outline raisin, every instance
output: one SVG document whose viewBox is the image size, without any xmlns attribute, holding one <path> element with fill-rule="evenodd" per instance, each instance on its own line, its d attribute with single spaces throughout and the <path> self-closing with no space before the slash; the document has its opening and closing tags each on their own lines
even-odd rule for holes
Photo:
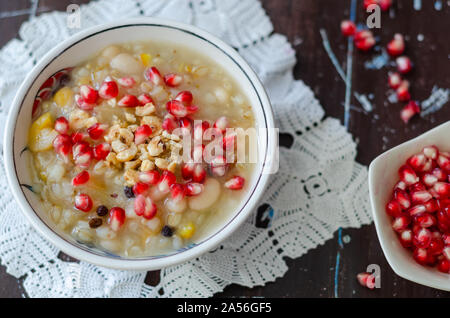
<svg viewBox="0 0 450 318">
<path fill-rule="evenodd" d="M 90 220 L 89 223 L 90 228 L 97 228 L 101 226 L 103 222 L 101 218 L 94 218 Z"/>
<path fill-rule="evenodd" d="M 104 216 L 108 214 L 108 208 L 106 206 L 102 205 L 101 205 L 99 206 L 98 206 L 96 211 L 98 216 Z"/>
<path fill-rule="evenodd" d="M 171 237 L 173 235 L 173 231 L 171 227 L 166 225 L 162 228 L 161 233 L 162 235 L 166 237 Z"/>
<path fill-rule="evenodd" d="M 134 198 L 135 195 L 134 194 L 132 187 L 130 187 L 126 186 L 125 188 L 124 186 L 124 192 L 126 197 L 129 198 Z"/>
</svg>

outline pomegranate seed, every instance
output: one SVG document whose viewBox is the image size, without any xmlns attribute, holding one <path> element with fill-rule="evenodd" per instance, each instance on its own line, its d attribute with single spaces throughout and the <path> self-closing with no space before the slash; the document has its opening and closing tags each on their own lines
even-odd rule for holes
<svg viewBox="0 0 450 318">
<path fill-rule="evenodd" d="M 437 224 L 436 218 L 429 214 L 425 213 L 423 214 L 418 216 L 415 221 L 420 226 L 424 228 L 428 228 Z"/>
<path fill-rule="evenodd" d="M 75 202 L 75 208 L 84 212 L 89 212 L 92 208 L 93 204 L 92 200 L 89 195 L 82 193 L 76 195 L 74 200 Z"/>
<path fill-rule="evenodd" d="M 402 74 L 406 74 L 410 72 L 412 69 L 412 65 L 411 61 L 408 57 L 404 56 L 401 56 L 396 59 L 396 62 L 398 71 Z"/>
<path fill-rule="evenodd" d="M 139 102 L 140 106 L 144 106 L 149 103 L 155 104 L 154 103 L 154 102 L 150 95 L 144 93 L 144 94 L 139 95 L 137 98 Z"/>
<path fill-rule="evenodd" d="M 176 100 L 172 100 L 168 102 L 167 101 L 166 107 L 169 112 L 170 113 L 174 116 L 179 118 L 188 115 L 188 111 L 186 107 L 180 102 Z"/>
<path fill-rule="evenodd" d="M 406 102 L 410 100 L 411 98 L 411 96 L 409 92 L 409 83 L 407 80 L 403 80 L 397 88 L 396 91 L 396 93 L 398 101 L 402 102 Z"/>
<path fill-rule="evenodd" d="M 442 239 L 444 243 L 446 246 L 450 245 L 450 234 L 443 234 L 442 237 Z"/>
<path fill-rule="evenodd" d="M 432 213 L 436 212 L 438 209 L 438 205 L 435 199 L 432 199 L 423 204 L 425 207 L 427 212 Z"/>
<path fill-rule="evenodd" d="M 435 168 L 432 172 L 432 173 L 438 180 L 439 181 L 445 181 L 447 178 L 447 174 L 440 168 Z"/>
<path fill-rule="evenodd" d="M 159 173 L 155 170 L 150 170 L 152 171 L 142 172 L 139 175 L 139 180 L 144 183 L 151 185 L 156 185 L 159 181 L 160 177 Z"/>
<path fill-rule="evenodd" d="M 190 163 L 185 163 L 182 165 L 181 172 L 183 179 L 188 180 L 192 179 L 194 171 L 196 164 L 192 162 L 188 162 Z"/>
<path fill-rule="evenodd" d="M 193 96 L 191 92 L 189 91 L 182 91 L 176 95 L 175 100 L 179 101 L 180 102 L 184 105 L 187 106 L 191 104 L 193 100 Z"/>
<path fill-rule="evenodd" d="M 200 183 L 190 182 L 186 184 L 186 195 L 189 196 L 195 196 L 199 194 L 203 191 L 204 186 Z"/>
<path fill-rule="evenodd" d="M 93 151 L 93 157 L 97 160 L 105 160 L 111 150 L 111 147 L 109 143 L 105 142 L 94 146 Z"/>
<path fill-rule="evenodd" d="M 228 119 L 224 116 L 222 116 L 217 119 L 214 124 L 213 127 L 218 129 L 223 133 L 225 132 L 228 126 Z"/>
<path fill-rule="evenodd" d="M 357 279 L 360 284 L 361 285 L 370 289 L 374 289 L 375 287 L 375 278 L 372 274 L 365 272 L 357 274 Z"/>
<path fill-rule="evenodd" d="M 225 157 L 223 156 L 215 156 L 211 161 L 210 166 L 210 170 L 212 175 L 219 177 L 225 175 L 227 166 Z"/>
<path fill-rule="evenodd" d="M 399 203 L 395 200 L 392 200 L 388 202 L 386 206 L 386 213 L 391 216 L 393 217 L 397 217 L 402 215 L 402 208 Z"/>
<path fill-rule="evenodd" d="M 92 110 L 96 105 L 97 104 L 93 104 L 86 102 L 86 101 L 83 97 L 77 94 L 75 96 L 75 101 L 78 107 L 83 110 Z"/>
<path fill-rule="evenodd" d="M 143 194 L 149 189 L 149 185 L 145 183 L 139 182 L 137 182 L 133 187 L 132 189 L 134 194 L 136 195 Z"/>
<path fill-rule="evenodd" d="M 159 71 L 156 67 L 150 67 L 149 69 L 148 67 L 144 73 L 144 77 L 147 78 L 145 79 L 151 82 L 155 85 L 157 86 L 162 84 L 163 82 L 163 80 Z"/>
<path fill-rule="evenodd" d="M 400 181 L 394 186 L 394 190 L 397 189 L 406 190 L 407 186 L 406 183 L 402 182 L 404 181 Z"/>
<path fill-rule="evenodd" d="M 415 115 L 421 112 L 420 108 L 416 102 L 412 101 L 410 101 L 402 110 L 400 115 L 402 120 L 405 122 L 403 123 L 408 123 L 411 118 Z"/>
<path fill-rule="evenodd" d="M 198 109 L 198 106 L 194 105 L 188 105 L 187 104 L 186 109 L 188 113 L 188 114 L 192 114 L 198 111 L 199 107 Z"/>
<path fill-rule="evenodd" d="M 89 172 L 85 170 L 83 170 L 83 171 L 77 174 L 72 180 L 72 185 L 74 186 L 78 186 L 84 184 L 88 182 L 90 177 Z"/>
<path fill-rule="evenodd" d="M 152 134 L 152 130 L 149 125 L 144 124 L 144 125 L 138 127 L 135 132 L 135 144 L 138 145 L 144 143 L 148 137 Z"/>
<path fill-rule="evenodd" d="M 177 183 L 175 183 L 170 186 L 171 196 L 174 202 L 178 202 L 182 200 L 185 196 L 186 194 L 186 190 L 184 185 Z"/>
<path fill-rule="evenodd" d="M 108 222 L 110 226 L 113 231 L 118 231 L 125 221 L 126 215 L 125 211 L 122 208 L 118 207 L 114 207 L 110 209 Z"/>
<path fill-rule="evenodd" d="M 415 217 L 420 215 L 426 212 L 426 208 L 425 205 L 416 205 L 408 210 L 408 212 L 411 217 Z"/>
<path fill-rule="evenodd" d="M 89 134 L 85 132 L 76 132 L 71 135 L 71 137 L 72 143 L 75 144 L 78 142 L 82 141 L 86 141 L 89 137 Z"/>
<path fill-rule="evenodd" d="M 437 163 L 439 166 L 441 168 L 446 171 L 450 173 L 450 159 L 449 157 L 444 155 L 445 154 L 440 154 L 437 159 Z"/>
<path fill-rule="evenodd" d="M 163 120 L 162 125 L 162 129 L 163 129 L 170 133 L 175 129 L 178 128 L 178 123 L 173 115 L 167 113 Z"/>
<path fill-rule="evenodd" d="M 433 161 L 430 159 L 428 159 L 425 163 L 421 170 L 421 172 L 428 172 L 432 170 L 433 166 Z"/>
<path fill-rule="evenodd" d="M 200 145 L 195 145 L 192 152 L 192 157 L 194 161 L 194 163 L 201 163 L 203 159 L 203 154 L 205 146 L 202 144 Z"/>
<path fill-rule="evenodd" d="M 53 141 L 53 145 L 55 152 L 59 154 L 65 158 L 69 155 L 72 149 L 72 143 L 71 139 L 68 135 L 64 134 L 59 134 Z"/>
<path fill-rule="evenodd" d="M 157 208 L 156 206 L 149 197 L 145 197 L 144 195 L 139 195 L 135 198 L 134 203 L 134 208 L 135 214 L 139 216 L 143 216 L 146 219 L 151 219 L 155 216 L 157 212 Z"/>
<path fill-rule="evenodd" d="M 367 30 L 361 30 L 363 31 L 358 31 L 356 32 L 354 38 L 355 47 L 362 51 L 368 51 L 373 48 L 375 44 L 375 40 L 371 31 Z"/>
<path fill-rule="evenodd" d="M 411 205 L 411 201 L 409 196 L 405 190 L 397 189 L 396 189 L 394 193 L 394 196 L 397 201 L 401 206 L 404 209 L 408 209 Z"/>
<path fill-rule="evenodd" d="M 128 94 L 119 99 L 118 106 L 125 107 L 135 107 L 140 106 L 140 103 L 136 96 Z"/>
<path fill-rule="evenodd" d="M 171 172 L 166 170 L 162 173 L 161 178 L 158 184 L 158 189 L 163 193 L 168 193 L 170 189 L 170 188 L 176 181 L 176 176 Z"/>
<path fill-rule="evenodd" d="M 422 248 L 416 248 L 414 251 L 413 256 L 417 263 L 421 264 L 422 265 L 427 265 L 429 261 L 429 255 L 426 249 Z"/>
<path fill-rule="evenodd" d="M 363 2 L 363 6 L 366 11 L 368 9 L 370 5 L 377 5 L 379 4 L 379 0 L 364 0 Z"/>
<path fill-rule="evenodd" d="M 433 238 L 430 243 L 430 244 L 428 248 L 428 252 L 432 255 L 436 256 L 442 254 L 444 247 L 444 242 L 439 238 Z"/>
<path fill-rule="evenodd" d="M 443 250 L 442 253 L 447 260 L 450 260 L 450 246 L 446 246 Z"/>
<path fill-rule="evenodd" d="M 167 73 L 164 77 L 164 81 L 166 85 L 171 87 L 175 87 L 180 85 L 183 79 L 184 78 L 180 75 L 172 73 L 168 74 Z"/>
<path fill-rule="evenodd" d="M 379 4 L 382 11 L 388 11 L 392 4 L 392 0 L 379 0 Z"/>
<path fill-rule="evenodd" d="M 450 197 L 450 183 L 442 182 L 437 182 L 433 187 L 433 189 L 437 194 L 440 198 L 445 198 Z"/>
<path fill-rule="evenodd" d="M 67 134 L 69 130 L 69 124 L 68 120 L 64 117 L 58 117 L 55 121 L 54 129 L 59 133 L 62 134 Z"/>
<path fill-rule="evenodd" d="M 99 96 L 104 99 L 111 99 L 117 97 L 119 92 L 117 83 L 113 81 L 104 81 L 100 87 L 99 90 Z"/>
<path fill-rule="evenodd" d="M 341 22 L 341 31 L 344 36 L 351 36 L 355 34 L 356 30 L 356 26 L 352 21 L 348 20 L 345 20 Z"/>
<path fill-rule="evenodd" d="M 101 138 L 105 132 L 108 127 L 106 124 L 104 124 L 96 123 L 88 128 L 87 131 L 91 139 L 96 140 Z"/>
<path fill-rule="evenodd" d="M 409 187 L 409 192 L 412 193 L 410 192 L 422 191 L 426 191 L 426 188 L 422 183 L 418 182 L 410 186 Z"/>
<path fill-rule="evenodd" d="M 443 260 L 440 260 L 437 266 L 437 269 L 441 272 L 446 273 L 450 273 L 450 261 L 446 259 L 441 259 Z"/>
<path fill-rule="evenodd" d="M 400 179 L 408 185 L 411 185 L 416 183 L 420 180 L 419 179 L 416 174 L 412 168 L 406 165 L 404 165 L 399 169 L 399 173 Z"/>
<path fill-rule="evenodd" d="M 395 218 L 392 224 L 393 229 L 397 232 L 401 233 L 402 231 L 406 230 L 408 226 L 410 223 L 410 218 L 406 216 L 402 216 Z"/>
<path fill-rule="evenodd" d="M 97 101 L 99 96 L 98 93 L 99 92 L 92 87 L 88 85 L 81 85 L 80 88 L 80 94 L 82 98 L 86 103 L 91 104 L 96 104 Z"/>
<path fill-rule="evenodd" d="M 198 123 L 194 125 L 193 134 L 194 140 L 201 141 L 203 140 L 203 135 L 208 128 L 210 127 L 210 123 L 207 121 L 203 121 L 200 123 Z"/>
<path fill-rule="evenodd" d="M 202 165 L 203 164 L 196 164 L 194 168 L 192 176 L 192 180 L 197 183 L 204 183 L 206 176 L 206 172 Z"/>
<path fill-rule="evenodd" d="M 136 83 L 135 79 L 134 78 L 130 76 L 131 77 L 123 77 L 117 80 L 118 84 L 123 87 L 128 88 L 129 88 L 133 87 Z"/>
<path fill-rule="evenodd" d="M 411 230 L 407 229 L 400 233 L 399 240 L 403 247 L 408 247 L 412 246 L 413 238 L 413 233 Z"/>
<path fill-rule="evenodd" d="M 188 117 L 184 117 L 179 119 L 179 125 L 181 128 L 185 128 L 186 129 L 191 130 L 192 126 L 192 122 Z"/>
<path fill-rule="evenodd" d="M 414 245 L 419 248 L 427 248 L 430 244 L 432 237 L 431 233 L 428 229 L 424 228 L 422 228 L 414 235 L 413 242 Z"/>
<path fill-rule="evenodd" d="M 428 147 L 424 147 L 423 152 L 426 157 L 430 159 L 435 160 L 438 158 L 439 152 L 438 148 L 435 146 L 426 146 Z"/>
<path fill-rule="evenodd" d="M 432 199 L 432 195 L 427 191 L 415 191 L 410 194 L 411 198 L 413 203 L 424 203 Z"/>
<path fill-rule="evenodd" d="M 424 154 L 417 154 L 415 155 L 414 155 L 408 159 L 408 164 L 416 171 L 422 171 L 422 170 L 425 165 L 427 161 L 427 160 Z"/>
<path fill-rule="evenodd" d="M 89 167 L 90 164 L 93 156 L 92 149 L 86 142 L 77 142 L 73 147 L 72 151 L 75 164 L 80 167 L 85 168 Z"/>
<path fill-rule="evenodd" d="M 390 56 L 395 57 L 400 55 L 404 52 L 405 48 L 405 44 L 403 36 L 401 34 L 397 33 L 396 35 L 395 33 L 393 40 L 390 41 L 387 46 L 387 51 Z"/>
<path fill-rule="evenodd" d="M 239 190 L 243 188 L 245 181 L 245 179 L 239 176 L 235 176 L 231 178 L 231 179 L 224 183 L 224 186 L 229 189 L 234 190 Z M 399 204 L 398 206 L 400 207 Z"/>
<path fill-rule="evenodd" d="M 400 85 L 402 81 L 402 79 L 399 73 L 389 73 L 388 78 L 388 85 L 393 89 L 397 89 Z"/>
</svg>

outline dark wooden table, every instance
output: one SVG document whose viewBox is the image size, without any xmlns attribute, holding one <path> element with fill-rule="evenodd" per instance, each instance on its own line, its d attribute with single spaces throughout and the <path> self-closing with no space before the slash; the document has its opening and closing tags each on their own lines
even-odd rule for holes
<svg viewBox="0 0 450 318">
<path fill-rule="evenodd" d="M 397 276 L 388 265 L 378 242 L 374 227 L 370 225 L 357 229 L 344 229 L 341 236 L 351 238 L 343 247 L 339 247 L 337 233 L 333 239 L 296 260 L 286 259 L 289 269 L 284 277 L 262 287 L 246 288 L 232 284 L 217 296 L 225 297 L 254 296 L 277 297 L 448 297 L 450 294 L 415 284 Z M 296 50 L 298 61 L 295 71 L 295 77 L 301 79 L 314 90 L 328 116 L 339 118 L 344 122 L 345 83 L 339 77 L 324 48 L 319 30 L 324 28 L 330 40 L 331 47 L 344 70 L 346 69 L 347 51 L 347 42 L 340 34 L 339 23 L 350 16 L 351 0 L 262 0 L 263 5 L 275 26 L 275 31 L 287 35 Z M 436 10 L 434 0 L 423 0 L 421 11 L 413 10 L 413 0 L 395 0 L 394 16 L 384 12 L 381 21 L 381 29 L 373 31 L 384 45 L 396 31 L 408 36 L 407 53 L 415 63 L 414 73 L 410 75 L 412 96 L 420 102 L 428 98 L 434 85 L 444 88 L 450 88 L 450 44 L 448 34 L 450 27 L 450 10 L 446 0 L 435 0 L 443 4 L 442 10 Z M 373 112 L 363 112 L 360 103 L 352 96 L 348 128 L 358 143 L 358 162 L 367 165 L 380 153 L 450 119 L 450 103 L 446 104 L 440 111 L 423 118 L 414 118 L 409 125 L 404 125 L 399 118 L 400 105 L 387 103 L 387 67 L 380 70 L 369 70 L 363 65 L 378 53 L 368 54 L 353 52 L 352 90 L 361 94 L 372 95 Z M 40 0 L 35 10 L 31 0 L 0 0 L 0 46 L 17 36 L 19 27 L 35 11 L 37 15 L 53 10 L 64 10 L 69 3 L 83 3 L 88 1 L 60 0 Z M 365 270 L 368 264 L 378 264 L 381 268 L 381 288 L 373 291 L 360 287 L 355 278 L 356 274 Z M 6 274 L 4 268 L 0 266 L 0 297 L 26 297 L 21 281 Z M 362 0 L 357 0 L 356 21 L 363 23 L 367 17 L 362 8 Z M 149 284 L 158 280 L 157 273 L 151 273 L 148 277 Z M 336 273 L 336 255 L 340 253 L 340 265 Z"/>
</svg>

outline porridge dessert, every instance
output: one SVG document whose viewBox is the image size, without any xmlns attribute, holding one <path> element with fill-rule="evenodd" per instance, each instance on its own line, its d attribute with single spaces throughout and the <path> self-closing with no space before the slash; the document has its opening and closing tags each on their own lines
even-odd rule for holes
<svg viewBox="0 0 450 318">
<path fill-rule="evenodd" d="M 165 43 L 134 42 L 127 44 L 109 46 L 87 61 L 67 71 L 59 80 L 57 86 L 42 99 L 30 128 L 28 147 L 32 154 L 31 169 L 33 176 L 33 190 L 39 194 L 50 218 L 60 230 L 70 234 L 76 240 L 115 254 L 130 257 L 157 255 L 182 248 L 193 242 L 215 224 L 235 211 L 246 192 L 254 165 L 247 160 L 257 152 L 245 146 L 244 160 L 237 160 L 238 136 L 232 128 L 250 129 L 255 126 L 252 110 L 244 95 L 226 72 L 212 61 L 196 52 Z"/>
</svg>

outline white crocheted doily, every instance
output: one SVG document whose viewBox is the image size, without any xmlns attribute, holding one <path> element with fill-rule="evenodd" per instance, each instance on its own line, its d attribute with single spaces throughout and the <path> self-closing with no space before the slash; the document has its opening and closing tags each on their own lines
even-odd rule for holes
<svg viewBox="0 0 450 318">
<path fill-rule="evenodd" d="M 59 251 L 35 232 L 20 213 L 5 182 L 0 184 L 0 260 L 9 273 L 17 277 L 24 277 L 24 288 L 30 297 L 208 297 L 232 283 L 250 286 L 263 285 L 282 276 L 288 270 L 283 257 L 297 258 L 331 238 L 339 227 L 358 227 L 371 222 L 368 194 L 366 168 L 355 162 L 356 146 L 350 135 L 337 119 L 324 118 L 324 111 L 309 88 L 302 81 L 293 79 L 293 68 L 296 62 L 294 50 L 283 35 L 273 33 L 272 24 L 257 0 L 200 1 L 172 0 L 144 0 L 140 1 L 102 0 L 81 6 L 81 27 L 85 28 L 105 22 L 142 15 L 164 17 L 195 25 L 216 35 L 235 47 L 257 72 L 269 93 L 280 132 L 292 135 L 292 144 L 280 149 L 280 170 L 271 180 L 261 205 L 238 231 L 218 248 L 190 262 L 162 270 L 160 283 L 155 288 L 144 283 L 146 273 L 110 270 L 82 262 L 78 263 L 64 262 L 57 257 Z M 56 44 L 81 29 L 69 29 L 66 25 L 67 14 L 63 12 L 52 12 L 32 19 L 21 26 L 18 39 L 11 40 L 0 52 L 0 120 L 4 121 L 11 101 L 19 84 L 38 59 Z M 2 164 L 0 179 L 7 180 Z"/>
</svg>

